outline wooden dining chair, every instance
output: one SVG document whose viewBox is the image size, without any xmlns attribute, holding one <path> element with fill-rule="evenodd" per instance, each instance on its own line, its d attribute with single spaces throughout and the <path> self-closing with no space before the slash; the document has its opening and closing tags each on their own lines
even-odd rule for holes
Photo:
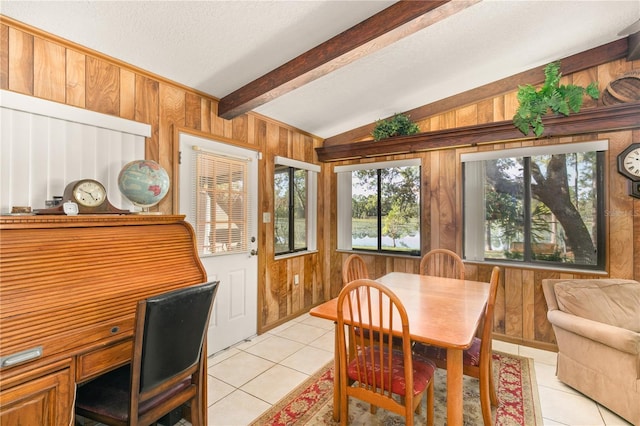
<svg viewBox="0 0 640 426">
<path fill-rule="evenodd" d="M 354 280 L 359 279 L 370 279 L 366 263 L 362 257 L 356 254 L 350 254 L 344 262 L 342 270 L 343 286 Z"/>
<path fill-rule="evenodd" d="M 451 278 L 464 279 L 465 273 L 464 263 L 460 257 L 453 251 L 446 249 L 433 249 L 423 256 L 420 263 L 419 270 L 419 274 Z"/>
<path fill-rule="evenodd" d="M 492 337 L 494 310 L 501 269 L 495 265 L 491 273 L 489 296 L 482 321 L 478 331 L 479 337 L 475 337 L 470 347 L 463 353 L 463 374 L 479 379 L 480 399 L 484 425 L 488 426 L 492 425 L 491 405 L 497 406 L 498 402 L 493 378 L 492 355 Z M 447 359 L 447 352 L 445 348 L 415 343 L 413 351 L 417 354 L 433 360 L 439 368 L 446 369 Z"/>
<path fill-rule="evenodd" d="M 340 410 L 340 425 L 347 425 L 349 396 L 370 403 L 372 407 L 385 409 L 404 416 L 407 425 L 414 425 L 414 416 L 426 392 L 427 398 L 427 425 L 432 426 L 434 421 L 434 398 L 433 379 L 436 368 L 433 362 L 412 354 L 408 319 L 406 311 L 402 303 L 393 292 L 380 283 L 367 279 L 357 279 L 346 285 L 339 294 L 337 304 L 337 321 L 339 368 Z M 388 331 L 393 329 L 400 330 L 393 334 L 402 339 L 402 350 L 396 349 Z M 353 347 L 353 356 L 349 357 L 349 342 Z M 394 399 L 394 393 L 398 398 Z"/>
<path fill-rule="evenodd" d="M 130 363 L 77 387 L 75 414 L 108 425 L 149 425 L 184 404 L 189 403 L 191 422 L 194 426 L 202 426 L 201 409 L 207 402 L 203 400 L 202 383 L 206 379 L 204 343 L 212 307 L 219 283 L 215 281 L 188 287 L 159 295 L 137 302 L 132 359 Z"/>
</svg>

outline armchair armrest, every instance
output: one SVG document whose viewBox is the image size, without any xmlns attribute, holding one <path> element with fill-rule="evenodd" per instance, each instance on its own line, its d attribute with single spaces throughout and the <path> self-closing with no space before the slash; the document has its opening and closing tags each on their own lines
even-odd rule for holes
<svg viewBox="0 0 640 426">
<path fill-rule="evenodd" d="M 583 318 L 558 310 L 549 310 L 547 316 L 548 320 L 554 325 L 608 346 L 630 354 L 640 355 L 640 333 Z"/>
</svg>

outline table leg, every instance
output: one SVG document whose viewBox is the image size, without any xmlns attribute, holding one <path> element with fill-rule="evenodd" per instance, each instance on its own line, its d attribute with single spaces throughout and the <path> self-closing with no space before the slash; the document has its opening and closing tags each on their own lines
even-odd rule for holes
<svg viewBox="0 0 640 426">
<path fill-rule="evenodd" d="M 339 422 L 340 420 L 340 397 L 339 374 L 339 352 L 338 325 L 335 321 L 335 337 L 334 360 L 334 384 L 333 413 L 333 417 L 334 421 Z"/>
<path fill-rule="evenodd" d="M 450 426 L 462 426 L 463 422 L 463 399 L 462 395 L 463 383 L 463 351 L 459 349 L 447 348 L 447 424 Z"/>
</svg>

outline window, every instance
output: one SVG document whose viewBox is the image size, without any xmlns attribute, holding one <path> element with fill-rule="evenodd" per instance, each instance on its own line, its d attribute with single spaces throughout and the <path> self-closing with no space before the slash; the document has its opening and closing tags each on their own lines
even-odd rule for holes
<svg viewBox="0 0 640 426">
<path fill-rule="evenodd" d="M 199 253 L 205 255 L 216 255 L 237 252 L 244 252 L 248 250 L 248 200 L 245 183 L 247 179 L 247 160 L 231 158 L 200 150 L 194 151 L 196 172 L 195 216 L 195 230 Z"/>
<path fill-rule="evenodd" d="M 303 251 L 315 250 L 316 209 L 317 179 L 316 175 L 320 170 L 319 166 L 277 156 L 275 160 L 274 185 L 274 251 L 276 255 L 280 255 Z"/>
<path fill-rule="evenodd" d="M 603 184 L 604 152 L 607 148 L 606 141 L 593 142 L 487 152 L 461 155 L 464 166 L 464 184 L 465 258 L 471 260 L 498 259 L 508 261 L 597 269 L 604 269 L 604 209 Z"/>
<path fill-rule="evenodd" d="M 334 167 L 338 177 L 338 249 L 357 250 L 420 255 L 420 159 L 408 160 Z"/>
</svg>

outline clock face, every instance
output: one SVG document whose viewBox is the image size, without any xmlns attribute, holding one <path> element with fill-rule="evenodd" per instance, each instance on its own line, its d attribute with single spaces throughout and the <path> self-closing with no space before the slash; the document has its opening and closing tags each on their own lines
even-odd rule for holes
<svg viewBox="0 0 640 426">
<path fill-rule="evenodd" d="M 639 148 L 634 149 L 626 154 L 623 158 L 622 163 L 623 168 L 629 173 L 634 176 L 640 181 L 640 146 Z"/>
<path fill-rule="evenodd" d="M 106 201 L 106 190 L 99 182 L 92 180 L 83 180 L 78 182 L 73 189 L 73 196 L 76 202 L 81 205 L 87 207 L 98 207 Z"/>
<path fill-rule="evenodd" d="M 627 178 L 633 182 L 640 181 L 640 143 L 632 143 L 618 155 L 618 171 Z"/>
</svg>

